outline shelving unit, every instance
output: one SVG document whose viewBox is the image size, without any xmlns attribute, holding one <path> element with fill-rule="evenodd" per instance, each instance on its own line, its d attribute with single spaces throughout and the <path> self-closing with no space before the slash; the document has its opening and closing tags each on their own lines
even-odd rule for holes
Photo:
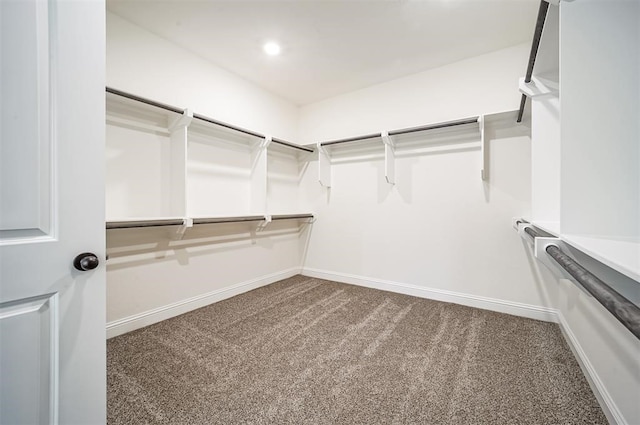
<svg viewBox="0 0 640 425">
<path fill-rule="evenodd" d="M 299 213 L 297 192 L 301 173 L 313 153 L 313 149 L 221 122 L 203 115 L 113 89 L 107 89 L 107 229 L 146 227 L 181 226 L 185 229 L 194 225 L 254 221 L 267 223 L 271 220 L 312 218 L 312 213 Z M 270 210 L 278 214 L 272 216 Z"/>
<path fill-rule="evenodd" d="M 488 180 L 489 158 L 489 152 L 486 148 L 485 125 L 495 124 L 504 119 L 514 117 L 517 111 L 504 111 L 450 121 L 434 123 L 428 125 L 359 136 L 343 139 L 321 142 L 317 144 L 319 160 L 319 182 L 326 187 L 331 187 L 331 164 L 356 157 L 360 159 L 379 157 L 384 151 L 385 171 L 385 179 L 390 184 L 395 184 L 395 156 L 406 156 L 423 152 L 446 152 L 476 148 L 480 149 L 480 178 L 484 181 Z"/>
<path fill-rule="evenodd" d="M 531 106 L 532 159 L 532 208 L 530 220 L 538 227 L 554 235 L 560 235 L 560 187 L 561 155 L 559 69 L 559 7 L 549 6 L 547 10 L 537 56 L 530 83 L 525 83 L 525 78 L 520 79 L 520 91 L 530 100 Z"/>
<path fill-rule="evenodd" d="M 638 103 L 632 93 L 638 93 L 638 63 L 637 20 L 632 3 L 607 4 L 596 2 L 565 2 L 562 17 L 558 7 L 549 5 L 531 83 L 520 82 L 520 91 L 531 100 L 532 128 L 532 208 L 531 223 L 607 267 L 640 283 L 640 172 L 638 167 L 640 131 L 637 125 Z M 600 30 L 599 25 L 605 22 L 616 22 L 615 29 Z M 609 104 L 606 99 L 616 99 L 616 105 Z M 626 50 L 616 47 L 626 45 Z M 611 78 L 615 70 L 616 78 Z"/>
</svg>

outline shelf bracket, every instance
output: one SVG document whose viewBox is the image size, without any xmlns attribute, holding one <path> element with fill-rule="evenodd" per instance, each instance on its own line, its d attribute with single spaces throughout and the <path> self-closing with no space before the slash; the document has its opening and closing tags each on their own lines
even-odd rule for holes
<svg viewBox="0 0 640 425">
<path fill-rule="evenodd" d="M 170 139 L 170 162 L 169 173 L 163 178 L 168 178 L 169 195 L 167 199 L 164 199 L 165 204 L 165 208 L 172 216 L 182 216 L 186 214 L 186 203 L 187 155 L 188 134 L 187 136 L 188 128 L 193 119 L 193 113 L 190 109 L 186 109 L 183 114 L 174 119 L 169 125 Z"/>
<path fill-rule="evenodd" d="M 483 114 L 478 117 L 479 128 L 480 134 L 481 156 L 482 163 L 481 174 L 480 172 L 482 181 L 487 181 L 489 178 L 489 151 L 486 146 L 485 123 L 485 118 Z"/>
<path fill-rule="evenodd" d="M 567 272 L 561 267 L 546 253 L 547 246 L 554 245 L 566 254 L 570 251 L 568 245 L 558 238 L 554 237 L 536 237 L 534 243 L 534 254 L 537 260 L 547 267 L 557 278 L 569 280 L 574 283 L 576 287 L 589 297 L 593 297 L 588 291 Z M 529 225 L 525 225 L 524 227 L 529 227 Z"/>
<path fill-rule="evenodd" d="M 272 216 L 270 215 L 264 215 L 264 220 L 258 223 L 256 230 L 257 232 L 262 231 L 268 226 L 268 224 L 272 222 Z"/>
<path fill-rule="evenodd" d="M 384 145 L 385 151 L 384 162 L 385 178 L 387 182 L 392 185 L 395 185 L 395 145 L 393 141 L 389 135 L 387 131 L 381 131 L 381 137 Z"/>
<path fill-rule="evenodd" d="M 524 78 L 520 78 L 519 83 L 519 91 L 523 94 L 530 98 L 558 97 L 559 91 L 559 84 L 555 81 L 538 76 L 534 76 L 529 83 L 524 82 Z"/>
<path fill-rule="evenodd" d="M 330 155 L 326 148 L 322 146 L 320 142 L 317 143 L 318 159 L 318 165 L 319 181 L 322 186 L 329 188 L 331 187 L 332 174 L 331 171 L 331 160 Z"/>
<path fill-rule="evenodd" d="M 260 142 L 258 146 L 254 147 L 251 152 L 251 160 L 252 164 L 251 171 L 251 200 L 250 204 L 252 213 L 259 214 L 265 211 L 267 206 L 267 191 L 268 169 L 268 154 L 267 149 L 272 140 L 272 136 L 266 136 Z"/>
<path fill-rule="evenodd" d="M 189 109 L 185 109 L 182 115 L 178 116 L 169 123 L 168 129 L 171 133 L 182 128 L 187 128 L 193 120 L 193 112 Z"/>
<path fill-rule="evenodd" d="M 186 232 L 189 228 L 193 227 L 193 219 L 191 218 L 183 218 L 183 222 L 182 224 L 177 230 L 173 238 L 175 240 L 182 240 Z"/>
</svg>

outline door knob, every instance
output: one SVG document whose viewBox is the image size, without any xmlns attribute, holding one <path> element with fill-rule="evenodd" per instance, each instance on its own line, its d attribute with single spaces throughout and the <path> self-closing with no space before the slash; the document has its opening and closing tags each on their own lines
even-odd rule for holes
<svg viewBox="0 0 640 425">
<path fill-rule="evenodd" d="M 86 271 L 94 269 L 99 265 L 99 259 L 95 254 L 91 253 L 81 253 L 74 258 L 73 264 L 76 269 L 80 271 Z"/>
</svg>

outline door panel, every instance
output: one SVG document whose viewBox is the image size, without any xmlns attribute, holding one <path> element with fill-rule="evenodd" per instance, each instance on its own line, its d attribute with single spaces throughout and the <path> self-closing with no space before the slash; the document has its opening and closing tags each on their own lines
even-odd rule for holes
<svg viewBox="0 0 640 425">
<path fill-rule="evenodd" d="M 60 424 L 100 424 L 106 421 L 105 291 L 104 168 L 105 4 L 101 1 L 40 0 L 0 0 L 0 375 L 0 423 Z M 97 269 L 85 272 L 73 269 L 73 260 L 80 252 L 94 252 L 101 262 Z"/>
<path fill-rule="evenodd" d="M 58 374 L 58 348 L 57 293 L 43 296 L 0 305 L 0 333 L 3 345 L 0 354 L 0 375 L 2 379 L 3 394 L 0 398 L 0 424 L 31 424 L 54 423 L 57 416 Z M 37 387 L 41 391 L 33 391 Z"/>
<path fill-rule="evenodd" d="M 5 243 L 25 237 L 49 235 L 52 214 L 51 195 L 51 168 L 52 138 L 50 98 L 51 84 L 48 52 L 50 43 L 49 5 L 46 1 L 3 1 L 0 7 L 1 85 L 0 114 L 0 138 L 14 143 L 2 143 L 0 149 L 0 243 Z"/>
</svg>

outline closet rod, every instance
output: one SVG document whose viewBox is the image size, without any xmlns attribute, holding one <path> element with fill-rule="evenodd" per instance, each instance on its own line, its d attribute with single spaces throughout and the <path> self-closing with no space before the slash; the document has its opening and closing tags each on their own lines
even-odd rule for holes
<svg viewBox="0 0 640 425">
<path fill-rule="evenodd" d="M 127 221 L 111 221 L 106 223 L 106 229 L 114 229 L 137 228 L 152 227 L 169 226 L 182 225 L 184 222 L 184 220 L 180 218 L 178 219 L 165 219 L 149 220 Z"/>
<path fill-rule="evenodd" d="M 265 221 L 265 215 L 256 215 L 254 216 L 247 216 L 225 217 L 196 218 L 193 219 L 193 225 L 208 224 L 234 223 L 242 222 Z"/>
<path fill-rule="evenodd" d="M 272 221 L 275 220 L 279 220 L 298 219 L 303 219 L 307 218 L 311 219 L 315 218 L 313 214 L 292 214 L 288 215 L 272 215 L 271 217 Z"/>
<path fill-rule="evenodd" d="M 392 131 L 388 132 L 389 136 L 399 135 L 429 130 L 451 127 L 455 126 L 468 124 L 477 123 L 479 117 L 475 117 L 469 118 L 430 125 L 410 128 Z"/>
<path fill-rule="evenodd" d="M 320 143 L 321 146 L 327 146 L 332 145 L 352 142 L 364 140 L 377 138 L 381 138 L 383 134 L 379 133 L 376 133 L 378 134 L 373 134 L 361 136 L 350 138 L 342 139 Z"/>
<path fill-rule="evenodd" d="M 558 246 L 550 244 L 545 249 L 546 253 L 565 270 L 588 292 L 616 318 L 622 324 L 640 340 L 640 307 L 631 302 L 596 276 L 583 267 L 572 258 L 562 252 Z M 534 238 L 542 236 L 539 233 L 530 227 L 526 227 L 525 232 Z"/>
<path fill-rule="evenodd" d="M 173 112 L 180 114 L 184 113 L 184 110 L 173 106 L 161 103 L 145 98 L 115 89 L 106 86 L 106 92 L 136 101 Z"/>
<path fill-rule="evenodd" d="M 533 238 L 542 237 L 542 235 L 540 234 L 531 227 L 527 227 L 524 229 L 525 233 L 526 233 Z"/>
<path fill-rule="evenodd" d="M 293 144 L 280 139 L 274 138 L 272 138 L 272 142 L 275 143 L 295 149 L 302 150 L 308 152 L 314 152 L 314 150 L 306 147 Z"/>
<path fill-rule="evenodd" d="M 599 302 L 630 331 L 640 340 L 640 308 L 624 297 L 597 277 L 584 268 L 570 257 L 566 255 L 555 245 L 550 245 L 546 247 L 546 252 L 564 269 L 573 277 Z"/>
<path fill-rule="evenodd" d="M 199 114 L 194 113 L 192 118 L 207 122 L 212 124 L 230 129 L 239 132 L 252 136 L 259 138 L 265 138 L 265 136 L 261 134 L 248 130 L 238 127 L 222 122 L 215 120 Z"/>
<path fill-rule="evenodd" d="M 531 80 L 532 74 L 536 59 L 539 46 L 541 39 L 549 3 L 545 0 L 541 0 L 540 3 L 532 44 L 529 58 L 527 70 L 524 82 L 528 84 Z M 517 120 L 518 124 L 522 119 L 527 98 L 525 94 L 522 94 L 520 104 Z"/>
</svg>

